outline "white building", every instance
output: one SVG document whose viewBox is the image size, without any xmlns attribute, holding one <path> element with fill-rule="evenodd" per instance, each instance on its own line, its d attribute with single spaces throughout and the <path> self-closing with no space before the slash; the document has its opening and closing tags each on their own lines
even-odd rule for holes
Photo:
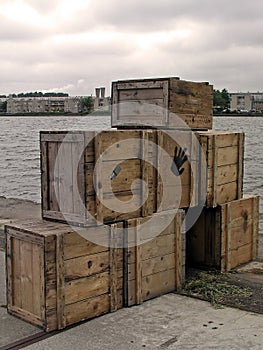
<svg viewBox="0 0 263 350">
<path fill-rule="evenodd" d="M 13 114 L 36 113 L 52 113 L 56 112 L 67 113 L 79 113 L 81 110 L 81 97 L 27 97 L 23 98 L 15 97 L 17 98 L 9 97 L 7 100 L 7 113 Z"/>
<path fill-rule="evenodd" d="M 243 110 L 250 111 L 252 110 L 260 112 L 263 108 L 263 92 L 249 92 L 245 93 L 239 92 L 241 93 L 230 93 L 231 101 L 230 106 L 230 108 L 233 112 L 234 110 L 241 111 Z"/>
</svg>

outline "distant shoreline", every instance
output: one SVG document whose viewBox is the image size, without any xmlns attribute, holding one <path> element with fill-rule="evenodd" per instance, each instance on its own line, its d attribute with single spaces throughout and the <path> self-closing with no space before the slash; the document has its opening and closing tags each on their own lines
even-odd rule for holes
<svg viewBox="0 0 263 350">
<path fill-rule="evenodd" d="M 16 114 L 6 113 L 0 113 L 0 118 L 3 117 L 61 117 L 77 117 L 98 116 L 110 116 L 112 112 L 108 111 L 94 111 L 96 112 L 88 113 L 46 113 L 20 113 Z M 244 113 L 240 114 L 214 114 L 213 117 L 255 117 L 262 118 L 263 114 L 262 113 L 254 114 Z"/>
<path fill-rule="evenodd" d="M 0 113 L 0 118 L 3 117 L 60 117 L 58 116 L 65 117 L 77 117 L 96 116 L 110 116 L 110 111 L 94 111 L 96 112 L 88 113 L 19 113 L 15 114 L 7 113 Z"/>
<path fill-rule="evenodd" d="M 238 113 L 240 114 L 214 114 L 213 117 L 259 117 L 257 118 L 263 117 L 263 114 L 262 113 L 258 114 L 240 113 L 242 114 Z"/>
</svg>

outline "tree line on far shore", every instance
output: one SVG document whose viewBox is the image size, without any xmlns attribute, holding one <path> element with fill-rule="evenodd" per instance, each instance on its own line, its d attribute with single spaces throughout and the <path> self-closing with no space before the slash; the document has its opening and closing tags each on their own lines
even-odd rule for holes
<svg viewBox="0 0 263 350">
<path fill-rule="evenodd" d="M 17 98 L 34 97 L 68 97 L 69 95 L 68 93 L 58 92 L 44 92 L 46 93 L 36 91 L 34 92 L 19 93 L 17 94 L 13 93 L 8 95 L 0 95 L 0 98 Z"/>
</svg>

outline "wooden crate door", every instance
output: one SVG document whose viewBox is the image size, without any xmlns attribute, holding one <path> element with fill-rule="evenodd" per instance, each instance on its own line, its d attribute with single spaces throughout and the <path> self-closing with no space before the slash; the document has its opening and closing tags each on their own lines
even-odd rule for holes
<svg viewBox="0 0 263 350">
<path fill-rule="evenodd" d="M 41 239 L 25 240 L 18 239 L 15 232 L 13 236 L 12 230 L 9 230 L 7 238 L 7 281 L 8 309 L 12 314 L 12 311 L 26 320 L 40 326 L 42 325 L 45 319 L 45 313 L 44 272 L 44 261 L 43 244 Z"/>
<path fill-rule="evenodd" d="M 132 125 L 136 124 L 141 125 L 168 125 L 168 102 L 169 80 L 151 80 L 153 81 L 124 82 L 126 83 L 116 82 L 112 83 L 112 96 L 113 100 L 112 113 L 112 126 L 123 125 Z"/>
<path fill-rule="evenodd" d="M 84 224 L 85 218 L 85 211 L 84 207 L 85 191 L 84 160 L 82 155 L 84 148 L 84 135 L 81 133 L 53 134 L 41 134 L 41 141 L 42 169 L 42 187 L 43 209 L 45 218 L 64 219 L 64 214 L 66 214 L 66 220 Z"/>
</svg>

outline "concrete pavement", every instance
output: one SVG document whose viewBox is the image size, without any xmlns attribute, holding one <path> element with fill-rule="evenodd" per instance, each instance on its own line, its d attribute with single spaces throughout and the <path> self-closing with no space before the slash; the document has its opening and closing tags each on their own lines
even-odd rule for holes
<svg viewBox="0 0 263 350">
<path fill-rule="evenodd" d="M 202 350 L 212 349 L 229 350 L 251 349 L 258 350 L 263 349 L 263 315 L 255 314 L 230 308 L 215 309 L 209 303 L 187 297 L 174 294 L 169 294 L 135 307 L 122 309 L 114 313 L 97 318 L 28 347 L 25 349 L 36 350 L 58 349 L 69 350 L 73 349 L 84 350 L 137 350 L 146 349 L 155 350 L 168 349 L 185 350 L 189 349 Z"/>
</svg>

